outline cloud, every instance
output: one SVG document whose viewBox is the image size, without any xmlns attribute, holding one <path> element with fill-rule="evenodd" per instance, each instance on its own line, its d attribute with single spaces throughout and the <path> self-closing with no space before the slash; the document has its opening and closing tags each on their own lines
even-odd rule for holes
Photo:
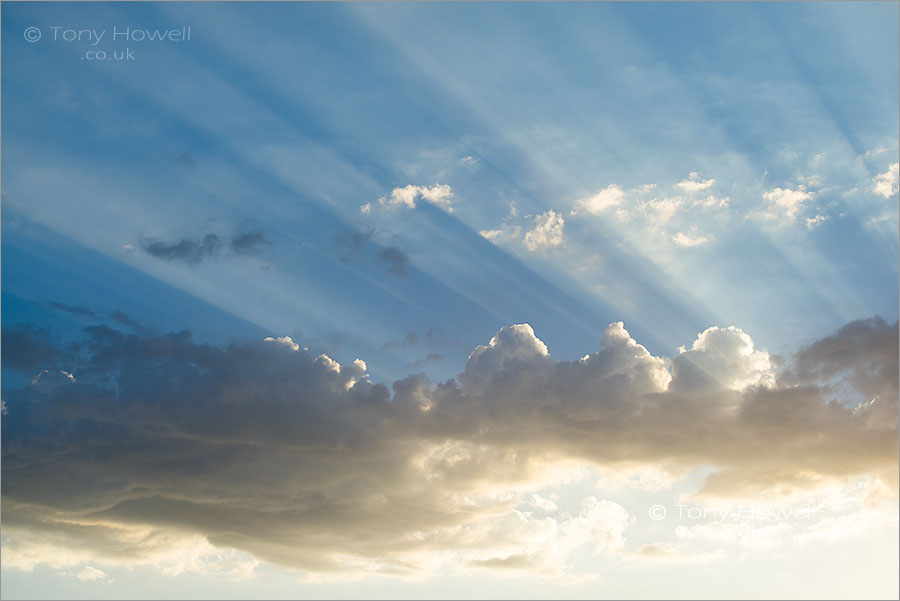
<svg viewBox="0 0 900 601">
<path fill-rule="evenodd" d="M 189 333 L 122 333 L 106 326 L 91 326 L 72 351 L 31 357 L 34 374 L 65 372 L 67 381 L 43 390 L 31 384 L 4 390 L 3 465 L 4 566 L 79 563 L 104 566 L 115 561 L 164 565 L 173 557 L 205 558 L 234 550 L 248 561 L 267 561 L 320 574 L 377 573 L 406 576 L 469 565 L 565 577 L 578 548 L 609 556 L 627 553 L 627 533 L 634 518 L 616 501 L 589 494 L 571 514 L 533 495 L 572 478 L 573 469 L 592 464 L 606 470 L 712 468 L 698 493 L 709 498 L 763 498 L 852 478 L 880 479 L 893 498 L 896 493 L 898 325 L 875 319 L 853 322 L 780 363 L 737 327 L 710 327 L 670 358 L 654 356 L 618 322 L 608 325 L 598 350 L 576 360 L 557 360 L 528 324 L 503 327 L 485 344 L 474 349 L 458 378 L 435 384 L 419 373 L 394 382 L 391 389 L 370 379 L 363 359 L 343 364 L 326 355 L 315 355 L 286 337 L 216 346 L 194 342 Z M 20 336 L 52 340 L 33 328 L 19 328 Z"/>
<path fill-rule="evenodd" d="M 610 185 L 591 196 L 585 199 L 580 200 L 575 203 L 575 207 L 572 211 L 573 215 L 581 212 L 585 212 L 591 214 L 599 214 L 611 208 L 619 205 L 624 201 L 626 193 L 618 186 L 614 184 Z"/>
<path fill-rule="evenodd" d="M 259 251 L 260 246 L 271 243 L 267 238 L 262 230 L 258 230 L 240 231 L 235 233 L 229 241 L 229 248 L 236 254 L 254 254 Z"/>
<path fill-rule="evenodd" d="M 192 171 L 196 171 L 197 167 L 196 162 L 193 156 L 189 151 L 186 151 L 180 155 L 176 158 L 172 160 L 172 163 L 180 167 L 188 169 Z"/>
<path fill-rule="evenodd" d="M 413 368 L 419 368 L 424 366 L 430 363 L 435 362 L 441 361 L 445 358 L 442 354 L 436 353 L 429 353 L 425 358 L 416 361 L 410 366 Z"/>
<path fill-rule="evenodd" d="M 192 266 L 196 265 L 204 261 L 220 258 L 223 247 L 227 246 L 231 251 L 231 256 L 240 255 L 253 255 L 258 253 L 262 245 L 270 243 L 262 230 L 237 228 L 231 235 L 221 236 L 213 233 L 207 234 L 199 238 L 185 238 L 175 241 L 166 241 L 152 237 L 145 237 L 139 244 L 142 250 L 153 257 L 170 262 L 175 261 L 180 261 Z"/>
<path fill-rule="evenodd" d="M 809 229 L 813 229 L 817 227 L 829 219 L 829 217 L 825 215 L 818 214 L 814 217 L 806 219 L 806 224 Z"/>
<path fill-rule="evenodd" d="M 116 322 L 132 328 L 136 330 L 142 330 L 146 329 L 145 326 L 122 311 L 116 310 L 109 315 Z"/>
<path fill-rule="evenodd" d="M 887 170 L 883 173 L 876 175 L 873 182 L 872 189 L 875 193 L 880 195 L 887 199 L 898 193 L 898 177 L 900 177 L 900 163 L 892 163 Z"/>
<path fill-rule="evenodd" d="M 793 221 L 803 207 L 805 202 L 809 200 L 813 197 L 813 193 L 806 190 L 805 186 L 800 185 L 796 190 L 788 188 L 776 188 L 763 194 L 763 197 L 769 204 L 768 208 L 761 214 L 766 219 Z"/>
<path fill-rule="evenodd" d="M 146 238 L 140 242 L 140 246 L 148 255 L 167 261 L 181 261 L 193 266 L 205 260 L 217 257 L 222 247 L 222 240 L 217 234 L 208 234 L 197 240 L 185 238 L 174 242 L 169 242 L 154 238 Z"/>
<path fill-rule="evenodd" d="M 83 317 L 96 318 L 97 314 L 93 311 L 87 308 L 79 306 L 72 306 L 54 301 L 48 301 L 48 305 L 53 308 Z"/>
<path fill-rule="evenodd" d="M 340 260 L 346 261 L 365 252 L 384 266 L 387 271 L 399 277 L 407 277 L 410 263 L 409 255 L 401 248 L 397 246 L 384 246 L 378 247 L 374 244 L 368 244 L 376 237 L 373 228 L 365 231 L 356 230 L 337 236 L 334 242 L 336 246 L 345 248 L 347 251 Z"/>
<path fill-rule="evenodd" d="M 111 583 L 112 581 L 106 573 L 99 569 L 91 566 L 84 566 L 75 576 L 77 579 L 88 582 L 98 582 Z"/>
<path fill-rule="evenodd" d="M 716 182 L 716 179 L 700 180 L 698 172 L 691 172 L 688 179 L 677 183 L 676 186 L 684 191 L 688 193 L 695 193 L 706 190 L 713 186 Z"/>
<path fill-rule="evenodd" d="M 673 242 L 679 246 L 687 248 L 698 246 L 709 242 L 710 238 L 703 236 L 691 235 L 679 232 L 672 236 Z"/>
<path fill-rule="evenodd" d="M 551 209 L 534 218 L 535 227 L 525 233 L 523 241 L 526 248 L 532 252 L 542 249 L 562 246 L 564 238 L 564 226 L 565 222 L 564 217 Z"/>
<path fill-rule="evenodd" d="M 500 244 L 513 239 L 518 239 L 521 235 L 521 227 L 517 226 L 510 226 L 504 225 L 497 229 L 479 231 L 480 235 L 491 242 L 496 244 Z"/>
<path fill-rule="evenodd" d="M 383 206 L 394 207 L 416 208 L 416 201 L 420 199 L 435 205 L 449 212 L 453 212 L 452 203 L 453 192 L 449 185 L 438 184 L 430 187 L 426 186 L 410 185 L 402 187 L 396 187 L 387 195 L 379 199 L 379 204 Z M 368 205 L 362 205 L 361 210 L 364 214 L 370 211 L 372 206 L 367 210 L 362 210 Z"/>
<path fill-rule="evenodd" d="M 730 199 L 717 193 L 715 189 L 717 182 L 713 178 L 702 180 L 697 172 L 692 172 L 687 179 L 675 183 L 651 184 L 625 189 L 615 184 L 609 185 L 588 198 L 577 200 L 570 212 L 571 216 L 601 215 L 617 220 L 623 224 L 628 223 L 629 227 L 619 227 L 634 243 L 654 245 L 657 253 L 665 242 L 672 241 L 683 247 L 697 246 L 713 239 L 713 235 L 699 236 L 685 233 L 684 229 L 695 230 L 697 222 L 706 221 L 708 215 L 729 206 Z"/>
<path fill-rule="evenodd" d="M 386 265 L 388 271 L 399 277 L 407 277 L 410 260 L 408 254 L 400 248 L 395 246 L 388 246 L 381 249 L 376 255 L 378 260 Z"/>
</svg>

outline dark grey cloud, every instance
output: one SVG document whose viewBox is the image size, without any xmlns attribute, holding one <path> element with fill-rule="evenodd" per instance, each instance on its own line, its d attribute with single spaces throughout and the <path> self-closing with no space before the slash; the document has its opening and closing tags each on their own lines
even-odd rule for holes
<svg viewBox="0 0 900 601">
<path fill-rule="evenodd" d="M 334 242 L 335 246 L 342 248 L 346 251 L 341 258 L 342 261 L 346 261 L 362 252 L 364 246 L 371 240 L 374 235 L 374 229 L 363 230 L 355 230 L 336 236 Z"/>
<path fill-rule="evenodd" d="M 261 251 L 261 247 L 271 243 L 262 230 L 258 229 L 249 229 L 246 225 L 237 227 L 231 235 L 223 236 L 213 233 L 206 234 L 198 238 L 184 238 L 174 241 L 166 241 L 158 238 L 148 237 L 143 239 L 139 244 L 142 250 L 151 256 L 167 261 L 181 261 L 193 266 L 205 261 L 219 259 L 239 255 L 256 255 Z M 222 252 L 227 248 L 231 253 Z"/>
<path fill-rule="evenodd" d="M 229 239 L 229 246 L 232 251 L 237 254 L 253 254 L 258 252 L 261 246 L 272 243 L 267 238 L 262 230 L 238 231 Z"/>
<path fill-rule="evenodd" d="M 162 240 L 154 238 L 146 238 L 139 243 L 141 247 L 148 255 L 167 261 L 182 261 L 190 265 L 195 265 L 201 262 L 218 256 L 223 244 L 221 238 L 215 234 L 207 234 L 198 240 L 186 238 L 172 242 Z"/>
<path fill-rule="evenodd" d="M 137 557 L 148 552 L 147 527 L 157 536 L 200 535 L 216 546 L 233 547 L 278 564 L 325 572 L 375 565 L 389 573 L 415 573 L 418 554 L 429 550 L 476 549 L 507 539 L 490 524 L 506 500 L 474 505 L 470 499 L 491 486 L 506 490 L 532 481 L 548 461 L 582 461 L 600 466 L 716 467 L 704 486 L 704 493 L 723 496 L 815 485 L 823 479 L 873 474 L 897 489 L 897 325 L 871 320 L 852 324 L 799 352 L 774 376 L 766 356 L 738 329 L 710 328 L 674 359 L 655 357 L 631 338 L 621 323 L 608 326 L 600 350 L 575 361 L 556 361 L 528 325 L 508 326 L 473 351 L 458 378 L 435 384 L 419 373 L 394 382 L 391 389 L 369 380 L 363 361 L 340 365 L 325 355 L 315 356 L 288 338 L 215 346 L 196 343 L 187 331 L 165 334 L 127 333 L 102 325 L 88 327 L 76 353 L 52 355 L 48 335 L 33 328 L 20 329 L 13 348 L 34 348 L 28 361 L 11 359 L 35 369 L 36 383 L 3 392 L 8 413 L 3 418 L 3 504 L 5 559 L 42 542 L 98 557 Z M 518 552 L 472 558 L 485 569 L 525 565 Z M 843 389 L 830 384 L 836 377 L 859 394 L 875 393 L 876 402 L 854 405 L 835 398 Z"/>
<path fill-rule="evenodd" d="M 375 234 L 374 230 L 370 229 L 364 231 L 355 230 L 337 236 L 334 241 L 335 246 L 344 250 L 341 260 L 348 261 L 358 256 L 372 256 L 374 260 L 383 265 L 387 271 L 399 277 L 404 278 L 408 276 L 410 261 L 408 254 L 401 248 L 397 246 L 379 246 L 373 241 Z"/>
<path fill-rule="evenodd" d="M 383 248 L 378 252 L 377 257 L 379 261 L 385 264 L 388 271 L 399 277 L 408 277 L 409 259 L 408 254 L 400 248 L 395 246 L 389 246 Z"/>
</svg>

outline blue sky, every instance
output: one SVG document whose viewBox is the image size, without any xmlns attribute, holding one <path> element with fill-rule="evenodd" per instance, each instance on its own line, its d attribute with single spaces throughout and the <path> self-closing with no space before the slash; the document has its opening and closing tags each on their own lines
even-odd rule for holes
<svg viewBox="0 0 900 601">
<path fill-rule="evenodd" d="M 502 327 L 527 323 L 558 362 L 597 352 L 616 321 L 654 357 L 675 357 L 709 326 L 737 327 L 776 364 L 854 321 L 879 317 L 890 327 L 898 318 L 898 7 L 897 3 L 18 3 L 3 4 L 2 320 L 4 330 L 43 331 L 58 349 L 85 339 L 86 326 L 102 325 L 142 339 L 190 329 L 193 342 L 225 349 L 279 336 L 346 366 L 361 357 L 368 380 L 386 385 L 420 372 L 435 383 L 458 377 L 477 345 L 486 345 Z M 111 40 L 114 29 L 163 30 L 190 27 L 189 41 Z M 3 361 L 4 399 L 29 386 L 34 374 Z M 37 572 L 3 571 L 18 596 L 41 590 Z M 107 31 L 101 41 L 63 39 L 66 30 Z M 88 60 L 87 51 L 124 52 L 133 60 Z M 53 572 L 57 588 L 72 580 L 71 567 Z M 38 27 L 42 39 L 28 42 L 22 32 Z"/>
</svg>

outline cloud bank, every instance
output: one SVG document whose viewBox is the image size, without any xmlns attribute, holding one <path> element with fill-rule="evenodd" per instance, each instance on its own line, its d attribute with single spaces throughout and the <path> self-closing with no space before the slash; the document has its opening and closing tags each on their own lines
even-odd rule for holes
<svg viewBox="0 0 900 601">
<path fill-rule="evenodd" d="M 36 565 L 125 560 L 135 563 L 175 555 L 183 545 L 198 545 L 209 556 L 228 548 L 260 560 L 323 574 L 357 572 L 409 575 L 427 573 L 451 555 L 459 564 L 478 569 L 562 571 L 572 551 L 587 546 L 600 555 L 622 553 L 633 516 L 612 500 L 587 497 L 578 509 L 565 512 L 531 490 L 563 481 L 575 465 L 593 465 L 610 472 L 642 465 L 660 474 L 703 466 L 714 467 L 699 493 L 709 498 L 733 498 L 812 488 L 849 477 L 871 476 L 897 495 L 898 326 L 876 318 L 852 323 L 785 360 L 770 355 L 739 328 L 710 327 L 671 358 L 654 356 L 618 322 L 607 326 L 600 350 L 573 361 L 556 360 L 528 324 L 504 327 L 486 344 L 474 349 L 459 377 L 438 384 L 415 374 L 387 386 L 370 381 L 363 359 L 343 365 L 324 354 L 315 355 L 287 337 L 217 346 L 195 343 L 187 331 L 165 334 L 124 333 L 105 326 L 88 326 L 82 343 L 57 349 L 48 334 L 26 327 L 4 334 L 4 357 L 28 357 L 3 364 L 32 378 L 24 387 L 4 391 L 3 473 L 4 564 L 26 570 Z"/>
</svg>

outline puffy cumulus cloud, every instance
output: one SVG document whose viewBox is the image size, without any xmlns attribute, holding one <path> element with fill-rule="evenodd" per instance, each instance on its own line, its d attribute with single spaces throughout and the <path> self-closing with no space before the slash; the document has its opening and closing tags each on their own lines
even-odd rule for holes
<svg viewBox="0 0 900 601">
<path fill-rule="evenodd" d="M 673 360 L 672 369 L 672 385 L 674 389 L 693 390 L 708 388 L 716 390 L 742 390 L 750 386 L 762 385 L 773 386 L 775 379 L 773 361 L 766 351 L 756 349 L 750 336 L 734 326 L 723 328 L 713 326 L 701 333 L 694 342 L 690 350 L 683 349 Z"/>
<path fill-rule="evenodd" d="M 523 239 L 526 249 L 532 252 L 546 248 L 558 247 L 562 245 L 564 240 L 564 227 L 565 221 L 562 215 L 551 209 L 535 217 L 534 222 L 534 228 L 526 232 Z"/>
<path fill-rule="evenodd" d="M 283 346 L 288 349 L 295 351 L 299 350 L 299 345 L 294 342 L 292 338 L 288 336 L 274 338 L 272 337 L 266 337 L 264 341 Z"/>
<path fill-rule="evenodd" d="M 431 186 L 409 185 L 402 187 L 396 187 L 387 195 L 378 199 L 381 206 L 415 208 L 417 200 L 422 200 L 435 205 L 449 212 L 453 212 L 452 203 L 453 192 L 450 186 L 445 184 L 439 184 Z M 367 203 L 360 208 L 365 215 L 371 211 L 371 205 Z"/>
<path fill-rule="evenodd" d="M 898 193 L 898 179 L 900 179 L 900 163 L 894 163 L 889 166 L 888 170 L 875 176 L 872 186 L 872 190 L 885 198 L 889 198 Z"/>
<path fill-rule="evenodd" d="M 711 327 L 671 358 L 654 356 L 618 322 L 608 325 L 597 351 L 575 360 L 556 360 L 529 325 L 503 327 L 487 344 L 474 349 L 459 377 L 436 384 L 419 374 L 393 382 L 392 390 L 369 379 L 363 359 L 345 365 L 325 354 L 314 354 L 287 337 L 215 346 L 194 342 L 189 333 L 123 333 L 104 326 L 89 327 L 78 347 L 35 369 L 76 374 L 68 383 L 41 392 L 30 384 L 3 391 L 8 413 L 2 419 L 4 567 L 113 565 L 115 561 L 241 575 L 263 560 L 321 575 L 366 572 L 408 577 L 451 569 L 525 570 L 554 578 L 571 576 L 573 553 L 627 554 L 631 514 L 613 498 L 587 497 L 569 513 L 544 492 L 548 487 L 584 478 L 585 465 L 598 466 L 605 478 L 647 490 L 660 490 L 688 469 L 713 467 L 700 492 L 710 499 L 809 490 L 851 477 L 880 482 L 864 497 L 897 498 L 897 326 L 870 320 L 852 323 L 797 353 L 776 370 L 776 362 L 740 329 Z M 683 544 L 734 534 L 710 528 L 683 533 Z M 878 401 L 860 408 L 855 397 Z"/>
<path fill-rule="evenodd" d="M 762 212 L 761 216 L 766 219 L 793 221 L 804 206 L 807 201 L 813 198 L 813 193 L 807 190 L 805 186 L 801 185 L 797 189 L 783 188 L 775 188 L 763 194 L 763 198 L 769 203 L 767 208 Z"/>
</svg>

